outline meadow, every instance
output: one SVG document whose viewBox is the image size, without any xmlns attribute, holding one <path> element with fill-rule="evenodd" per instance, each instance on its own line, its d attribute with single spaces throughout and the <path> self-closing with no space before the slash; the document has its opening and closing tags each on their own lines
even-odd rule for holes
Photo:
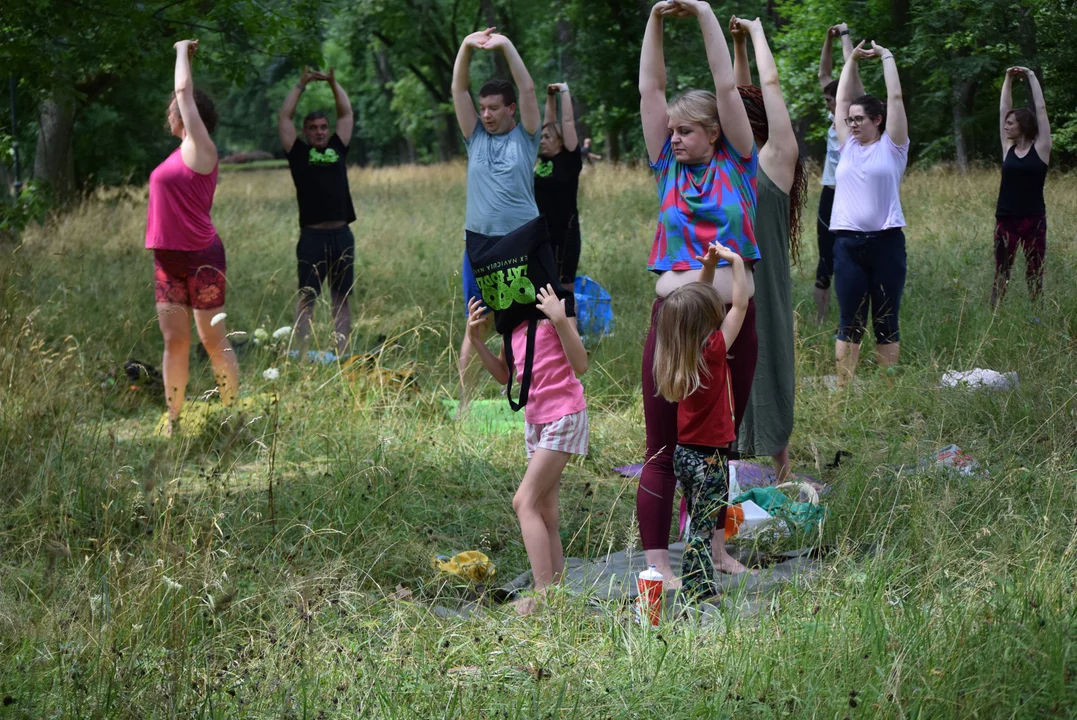
<svg viewBox="0 0 1077 720">
<path fill-rule="evenodd" d="M 902 365 L 879 373 L 865 351 L 857 387 L 838 392 L 806 380 L 799 383 L 792 464 L 829 484 L 818 572 L 782 587 L 751 614 L 728 613 L 707 624 L 677 618 L 654 632 L 637 627 L 624 607 L 558 594 L 547 611 L 522 620 L 496 598 L 432 568 L 432 556 L 479 548 L 497 563 L 496 586 L 528 568 L 510 500 L 525 464 L 521 436 L 482 432 L 452 419 L 442 403 L 456 395 L 455 360 L 464 325 L 459 282 L 465 192 L 463 164 L 351 171 L 357 245 L 354 348 L 378 348 L 377 367 L 411 372 L 418 385 L 407 388 L 351 378 L 335 364 L 298 363 L 278 348 L 240 348 L 243 396 L 277 393 L 271 412 L 232 418 L 204 436 L 168 442 L 152 437 L 164 399 L 123 382 L 121 365 L 131 357 L 159 365 L 162 345 L 154 313 L 151 258 L 143 248 L 146 188 L 101 191 L 0 251 L 0 718 L 78 717 L 475 718 L 969 718 L 1077 716 L 1077 291 L 1077 176 L 1052 174 L 1047 187 L 1049 221 L 1046 296 L 1030 303 L 1019 258 L 1009 295 L 997 313 L 989 308 L 997 169 L 960 176 L 944 169 L 911 170 L 904 184 L 910 272 L 903 307 Z M 585 383 L 592 422 L 591 455 L 565 471 L 561 519 L 566 555 L 588 559 L 639 546 L 634 510 L 635 484 L 611 468 L 641 460 L 644 439 L 639 366 L 654 284 L 644 268 L 656 217 L 653 185 L 643 169 L 600 167 L 582 177 L 583 272 L 611 291 L 617 331 L 593 345 Z M 290 324 L 295 297 L 296 207 L 286 169 L 222 174 L 213 216 L 228 253 L 228 327 L 249 332 Z M 812 184 L 800 265 L 794 268 L 799 378 L 832 374 L 836 302 L 825 327 L 813 323 L 816 185 Z M 1018 372 L 1020 387 L 1000 392 L 939 388 L 943 372 L 976 367 Z M 952 442 L 978 458 L 986 472 L 971 476 L 900 470 Z M 213 387 L 208 363 L 192 351 L 191 400 Z M 482 611 L 464 619 L 432 610 L 478 599 Z M 329 349 L 328 307 L 318 308 L 318 342 Z M 827 467 L 838 449 L 852 453 L 836 469 Z"/>
</svg>

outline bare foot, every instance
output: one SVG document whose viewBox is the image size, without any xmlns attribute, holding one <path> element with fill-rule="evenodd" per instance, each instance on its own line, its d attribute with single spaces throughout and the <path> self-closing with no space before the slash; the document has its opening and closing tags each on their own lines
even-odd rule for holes
<svg viewBox="0 0 1077 720">
<path fill-rule="evenodd" d="M 682 588 L 682 579 L 679 577 L 672 574 L 672 572 L 669 574 L 663 574 L 663 591 L 677 590 Z"/>
<path fill-rule="evenodd" d="M 538 608 L 539 598 L 534 596 L 526 596 L 512 602 L 516 613 L 521 616 L 527 616 L 534 613 Z"/>
<path fill-rule="evenodd" d="M 714 566 L 717 572 L 725 574 L 738 574 L 750 571 L 748 568 L 728 554 L 723 552 L 715 557 Z M 751 574 L 758 575 L 758 569 L 750 569 Z"/>
</svg>

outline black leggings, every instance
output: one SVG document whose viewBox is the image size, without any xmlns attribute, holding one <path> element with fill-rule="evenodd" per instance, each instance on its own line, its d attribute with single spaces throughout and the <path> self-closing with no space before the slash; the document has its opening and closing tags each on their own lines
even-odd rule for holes
<svg viewBox="0 0 1077 720">
<path fill-rule="evenodd" d="M 865 331 L 867 311 L 870 306 L 876 343 L 880 345 L 898 342 L 900 338 L 898 316 L 906 278 L 906 249 L 905 238 L 901 228 L 891 228 L 876 232 L 836 231 L 834 251 L 835 265 L 835 287 L 840 309 L 839 340 L 859 344 Z"/>
</svg>

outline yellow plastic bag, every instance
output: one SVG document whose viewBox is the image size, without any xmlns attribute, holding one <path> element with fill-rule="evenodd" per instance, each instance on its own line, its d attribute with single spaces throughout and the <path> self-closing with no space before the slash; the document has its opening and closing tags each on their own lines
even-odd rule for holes
<svg viewBox="0 0 1077 720">
<path fill-rule="evenodd" d="M 496 575 L 496 567 L 484 553 L 477 551 L 464 551 L 450 558 L 441 554 L 434 557 L 432 563 L 434 567 L 444 572 L 475 582 L 484 582 Z"/>
</svg>

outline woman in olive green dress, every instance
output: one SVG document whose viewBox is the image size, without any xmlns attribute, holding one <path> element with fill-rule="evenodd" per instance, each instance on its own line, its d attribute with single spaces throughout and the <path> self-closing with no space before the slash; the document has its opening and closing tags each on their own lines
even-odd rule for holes
<svg viewBox="0 0 1077 720">
<path fill-rule="evenodd" d="M 782 95 L 776 66 L 759 20 L 749 21 L 732 17 L 729 28 L 735 44 L 734 74 L 759 148 L 758 200 L 754 234 L 763 259 L 755 268 L 757 321 L 759 355 L 749 402 L 738 431 L 735 447 L 739 457 L 770 456 L 779 482 L 789 474 L 789 439 L 793 430 L 795 385 L 794 328 L 790 258 L 795 262 L 799 253 L 800 213 L 806 198 L 807 183 L 791 121 Z M 752 85 L 746 42 L 751 38 L 760 79 L 759 86 Z"/>
</svg>

